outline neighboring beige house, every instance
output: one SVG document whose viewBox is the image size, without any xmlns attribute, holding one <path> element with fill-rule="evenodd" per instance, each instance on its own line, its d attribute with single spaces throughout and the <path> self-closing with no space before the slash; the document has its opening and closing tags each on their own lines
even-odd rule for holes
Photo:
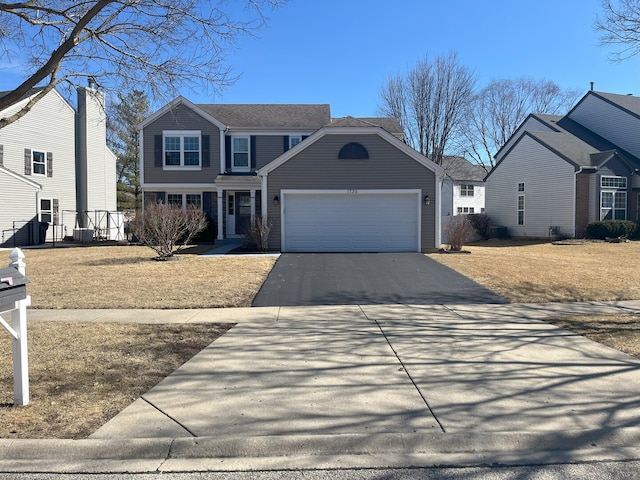
<svg viewBox="0 0 640 480">
<path fill-rule="evenodd" d="M 247 224 L 257 215 L 272 225 L 268 248 L 285 252 L 342 252 L 429 251 L 440 246 L 440 187 L 444 172 L 442 168 L 405 144 L 397 120 L 385 118 L 355 118 L 331 119 L 329 105 L 236 105 L 212 104 L 196 105 L 181 96 L 144 121 L 141 126 L 141 181 L 145 202 L 158 201 L 181 205 L 196 205 L 204 211 L 213 226 L 213 235 L 219 240 L 243 236 Z"/>
<path fill-rule="evenodd" d="M 95 230 L 107 229 L 107 212 L 116 213 L 116 157 L 106 146 L 106 124 L 103 94 L 89 88 L 78 88 L 78 112 L 55 90 L 48 92 L 24 117 L 0 130 L 0 245 L 7 246 L 35 244 L 53 240 L 60 241 L 67 236 L 71 236 L 78 227 L 95 226 Z M 20 109 L 40 89 L 34 89 L 30 94 L 0 113 L 0 116 L 7 116 Z M 42 235 L 45 231 L 41 226 L 46 226 L 46 238 Z"/>
<path fill-rule="evenodd" d="M 640 207 L 640 97 L 590 91 L 564 116 L 532 114 L 521 125 L 496 155 L 496 165 L 486 178 L 486 212 L 496 225 L 507 226 L 509 235 L 519 237 L 584 237 L 588 223 L 607 219 L 638 220 Z"/>
</svg>

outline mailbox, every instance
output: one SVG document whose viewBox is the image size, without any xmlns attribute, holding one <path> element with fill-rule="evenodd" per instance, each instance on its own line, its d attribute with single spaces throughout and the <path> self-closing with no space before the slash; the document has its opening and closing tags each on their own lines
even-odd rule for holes
<svg viewBox="0 0 640 480">
<path fill-rule="evenodd" d="M 17 301 L 23 300 L 27 298 L 26 289 L 26 284 L 30 281 L 16 269 L 12 267 L 0 268 L 0 307 L 10 305 Z"/>
</svg>

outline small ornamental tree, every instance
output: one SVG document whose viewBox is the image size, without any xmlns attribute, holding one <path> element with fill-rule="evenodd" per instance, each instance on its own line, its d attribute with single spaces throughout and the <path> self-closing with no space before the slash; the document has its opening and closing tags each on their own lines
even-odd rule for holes
<svg viewBox="0 0 640 480">
<path fill-rule="evenodd" d="M 268 249 L 268 242 L 272 227 L 272 221 L 264 221 L 261 216 L 257 215 L 252 219 L 245 232 L 245 244 L 251 248 L 255 248 L 258 252 L 266 252 Z"/>
<path fill-rule="evenodd" d="M 179 205 L 169 205 L 158 202 L 145 205 L 144 210 L 138 210 L 135 217 L 131 223 L 131 230 L 141 243 L 158 253 L 157 260 L 165 260 L 169 259 L 182 248 L 190 243 L 197 234 L 205 230 L 208 222 L 204 213 L 198 208 L 194 206 L 188 206 L 185 211 Z"/>
<path fill-rule="evenodd" d="M 473 227 L 467 215 L 456 215 L 450 217 L 443 227 L 444 232 L 447 237 L 449 246 L 451 251 L 461 251 L 465 241 L 473 232 Z"/>
</svg>

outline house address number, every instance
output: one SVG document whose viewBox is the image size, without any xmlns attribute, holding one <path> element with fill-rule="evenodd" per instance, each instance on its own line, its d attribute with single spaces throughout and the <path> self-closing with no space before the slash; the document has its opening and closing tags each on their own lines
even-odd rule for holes
<svg viewBox="0 0 640 480">
<path fill-rule="evenodd" d="M 357 194 L 358 192 L 358 190 L 356 189 L 347 189 L 347 193 L 350 194 Z"/>
</svg>

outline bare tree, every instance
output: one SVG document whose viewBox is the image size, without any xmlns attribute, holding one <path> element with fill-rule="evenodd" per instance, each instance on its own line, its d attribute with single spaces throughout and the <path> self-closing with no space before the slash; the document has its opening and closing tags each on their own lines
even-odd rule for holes
<svg viewBox="0 0 640 480">
<path fill-rule="evenodd" d="M 603 15 L 597 17 L 595 23 L 595 29 L 600 32 L 602 45 L 618 45 L 620 49 L 612 53 L 612 59 L 619 61 L 626 60 L 640 53 L 640 0 L 601 0 L 601 7 L 603 11 Z"/>
<path fill-rule="evenodd" d="M 32 93 L 34 87 L 44 86 L 22 109 L 0 120 L 0 128 L 16 120 L 28 112 L 36 102 L 55 87 L 72 89 L 90 79 L 105 89 L 129 91 L 142 87 L 153 98 L 173 97 L 182 85 L 207 90 L 220 88 L 233 80 L 229 70 L 224 64 L 224 54 L 239 35 L 250 34 L 263 26 L 266 18 L 264 12 L 283 4 L 287 0 L 245 0 L 245 11 L 224 0 L 26 0 L 12 3 L 0 2 L 0 60 L 18 61 L 24 64 L 25 80 L 9 93 L 0 97 L 0 111 Z"/>
<path fill-rule="evenodd" d="M 489 171 L 494 165 L 494 155 L 501 148 L 530 113 L 563 114 L 572 106 L 581 92 L 574 90 L 564 90 L 552 81 L 527 78 L 494 80 L 474 95 L 466 113 L 466 126 L 463 137 L 464 141 L 461 147 L 464 156 Z"/>
<path fill-rule="evenodd" d="M 432 59 L 426 57 L 422 60 L 404 76 L 391 77 L 380 91 L 381 103 L 379 110 L 380 114 L 398 118 L 403 129 L 408 143 L 421 153 L 430 157 L 434 162 L 441 164 L 442 160 L 462 125 L 468 101 L 472 98 L 475 81 L 472 71 L 458 63 L 457 54 L 451 53 L 445 56 L 439 56 Z"/>
<path fill-rule="evenodd" d="M 206 229 L 208 222 L 204 213 L 197 207 L 190 205 L 184 211 L 181 206 L 161 203 L 152 203 L 145 205 L 144 210 L 138 210 L 130 225 L 132 231 L 142 244 L 154 250 L 157 254 L 156 260 L 168 260 L 181 249 L 190 244 L 196 235 Z"/>
</svg>

